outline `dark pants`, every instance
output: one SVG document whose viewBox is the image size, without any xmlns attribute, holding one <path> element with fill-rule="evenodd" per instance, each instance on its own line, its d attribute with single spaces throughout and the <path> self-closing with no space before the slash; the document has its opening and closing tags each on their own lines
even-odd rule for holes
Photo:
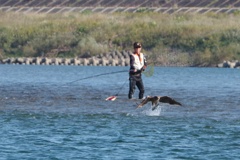
<svg viewBox="0 0 240 160">
<path fill-rule="evenodd" d="M 137 86 L 139 90 L 139 99 L 142 99 L 144 95 L 144 87 L 142 79 L 140 74 L 140 76 L 130 75 L 129 82 L 129 91 L 128 98 L 131 99 L 133 95 L 135 90 L 135 86 Z"/>
</svg>

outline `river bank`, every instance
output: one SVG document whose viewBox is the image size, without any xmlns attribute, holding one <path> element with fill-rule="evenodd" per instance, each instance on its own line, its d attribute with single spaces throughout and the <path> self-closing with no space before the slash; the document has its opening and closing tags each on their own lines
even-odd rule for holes
<svg viewBox="0 0 240 160">
<path fill-rule="evenodd" d="M 126 52 L 124 51 L 122 52 L 114 52 L 107 54 L 103 54 L 95 56 L 86 57 L 78 58 L 59 58 L 39 57 L 27 57 L 9 58 L 3 59 L 0 63 L 4 64 L 23 65 L 65 65 L 86 66 L 128 66 L 130 65 L 130 61 L 129 56 L 130 52 Z M 240 68 L 240 63 L 237 59 L 232 61 L 224 61 L 221 63 L 214 65 L 209 66 L 197 65 L 193 66 L 189 64 L 190 65 L 182 64 L 169 64 L 169 65 L 158 63 L 154 64 L 156 66 L 165 66 L 194 67 L 208 67 L 229 68 Z M 151 60 L 150 59 L 150 63 L 153 64 Z"/>
<path fill-rule="evenodd" d="M 84 54 L 89 52 L 93 56 L 114 51 L 132 50 L 132 43 L 138 41 L 142 43 L 143 49 L 143 53 L 151 54 L 154 62 L 156 61 L 157 65 L 172 66 L 195 66 L 210 67 L 215 66 L 225 60 L 240 60 L 239 52 L 240 32 L 239 28 L 240 18 L 240 14 L 218 14 L 210 13 L 202 15 L 196 14 L 186 14 L 168 15 L 148 12 L 150 13 L 125 13 L 103 14 L 97 14 L 93 13 L 85 14 L 70 13 L 66 14 L 42 14 L 0 13 L 0 59 L 4 60 L 9 57 L 80 57 Z M 60 62 L 56 62 L 52 60 L 48 63 L 56 64 L 71 63 L 66 60 Z"/>
</svg>

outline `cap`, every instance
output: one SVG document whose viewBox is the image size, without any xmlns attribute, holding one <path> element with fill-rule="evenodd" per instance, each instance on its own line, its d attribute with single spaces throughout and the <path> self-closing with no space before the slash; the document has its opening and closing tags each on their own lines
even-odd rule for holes
<svg viewBox="0 0 240 160">
<path fill-rule="evenodd" d="M 141 43 L 137 42 L 136 41 L 133 45 L 134 48 L 141 48 L 142 47 Z"/>
</svg>

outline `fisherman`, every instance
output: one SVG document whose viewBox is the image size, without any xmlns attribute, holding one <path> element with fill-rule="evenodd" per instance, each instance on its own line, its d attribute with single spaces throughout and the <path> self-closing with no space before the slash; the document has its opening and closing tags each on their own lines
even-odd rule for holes
<svg viewBox="0 0 240 160">
<path fill-rule="evenodd" d="M 141 53 L 142 46 L 141 43 L 137 42 L 136 41 L 133 45 L 134 51 L 131 55 L 130 53 L 130 62 L 129 79 L 129 91 L 128 98 L 131 100 L 135 90 L 135 86 L 137 86 L 139 90 L 139 99 L 143 99 L 144 93 L 144 87 L 141 74 L 146 68 L 147 66 L 146 60 L 143 54 L 144 53 Z"/>
</svg>

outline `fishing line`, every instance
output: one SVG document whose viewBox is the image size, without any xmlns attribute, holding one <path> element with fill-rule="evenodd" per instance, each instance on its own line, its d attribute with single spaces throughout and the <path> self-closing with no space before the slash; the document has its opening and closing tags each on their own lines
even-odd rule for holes
<svg viewBox="0 0 240 160">
<path fill-rule="evenodd" d="M 116 92 L 118 93 L 114 95 L 117 96 L 118 96 L 120 92 L 121 91 L 128 80 L 129 79 L 127 79 L 120 88 L 118 92 Z"/>
<path fill-rule="evenodd" d="M 116 99 L 120 92 L 121 91 L 128 80 L 128 78 L 119 89 L 118 91 L 114 96 L 110 96 L 105 99 L 105 100 L 109 101 L 113 101 L 116 100 Z"/>
</svg>

